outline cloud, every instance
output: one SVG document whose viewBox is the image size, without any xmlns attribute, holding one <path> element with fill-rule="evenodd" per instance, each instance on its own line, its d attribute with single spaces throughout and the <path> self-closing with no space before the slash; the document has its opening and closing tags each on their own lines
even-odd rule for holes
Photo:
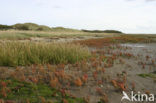
<svg viewBox="0 0 156 103">
<path fill-rule="evenodd" d="M 55 0 L 34 0 L 34 4 L 37 4 L 35 5 L 45 7 L 57 9 L 63 8 L 61 7 L 63 6 L 58 4 L 60 3 Z"/>
<path fill-rule="evenodd" d="M 144 0 L 146 2 L 152 2 L 156 1 L 156 0 Z M 137 0 L 125 0 L 128 1 L 139 1 Z M 142 1 L 143 1 L 143 0 L 142 0 Z"/>
<path fill-rule="evenodd" d="M 63 7 L 56 5 L 54 6 L 52 7 L 58 9 L 59 9 Z"/>
<path fill-rule="evenodd" d="M 156 1 L 156 0 L 146 0 L 146 2 L 151 2 Z"/>
</svg>

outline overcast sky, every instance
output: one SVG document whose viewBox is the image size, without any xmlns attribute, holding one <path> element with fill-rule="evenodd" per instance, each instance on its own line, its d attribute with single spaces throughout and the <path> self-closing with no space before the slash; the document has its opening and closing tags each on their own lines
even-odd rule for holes
<svg viewBox="0 0 156 103">
<path fill-rule="evenodd" d="M 6 24 L 11 25 L 17 23 L 31 22 L 43 25 L 47 25 L 52 27 L 59 26 L 78 29 L 102 29 L 100 30 L 111 29 L 120 30 L 127 33 L 156 33 L 156 0 L 0 0 L 0 24 Z"/>
</svg>

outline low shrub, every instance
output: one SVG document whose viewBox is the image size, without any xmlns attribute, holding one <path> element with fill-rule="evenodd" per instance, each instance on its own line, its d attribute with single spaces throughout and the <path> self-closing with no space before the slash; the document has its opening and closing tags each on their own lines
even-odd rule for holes
<svg viewBox="0 0 156 103">
<path fill-rule="evenodd" d="M 12 29 L 12 26 L 4 25 L 0 25 L 0 30 L 5 30 Z"/>
<path fill-rule="evenodd" d="M 17 25 L 13 25 L 14 29 L 21 30 L 29 30 L 29 27 L 27 25 L 21 24 L 15 24 Z"/>
<path fill-rule="evenodd" d="M 123 33 L 121 31 L 113 30 L 82 30 L 83 32 L 96 33 Z"/>
</svg>

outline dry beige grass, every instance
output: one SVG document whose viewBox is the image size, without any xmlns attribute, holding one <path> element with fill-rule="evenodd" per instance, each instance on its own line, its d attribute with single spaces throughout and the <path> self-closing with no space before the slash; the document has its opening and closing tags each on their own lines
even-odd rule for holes
<svg viewBox="0 0 156 103">
<path fill-rule="evenodd" d="M 84 36 L 112 36 L 117 34 L 111 33 L 89 33 L 81 31 L 26 31 L 12 30 L 8 30 L 6 31 L 0 31 L 0 39 L 27 39 L 33 37 L 71 37 L 75 36 L 73 37 Z"/>
</svg>

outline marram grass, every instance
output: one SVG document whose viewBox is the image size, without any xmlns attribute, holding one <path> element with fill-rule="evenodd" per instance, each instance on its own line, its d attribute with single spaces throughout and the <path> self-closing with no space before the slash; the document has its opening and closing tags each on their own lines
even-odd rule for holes
<svg viewBox="0 0 156 103">
<path fill-rule="evenodd" d="M 21 66 L 35 64 L 50 64 L 69 63 L 74 63 L 78 61 L 89 57 L 90 56 L 90 52 L 89 51 L 86 47 L 82 47 L 82 46 L 77 44 L 61 43 L 55 43 L 37 42 L 15 42 L 11 41 L 13 42 L 1 42 L 0 45 L 0 65 L 3 66 Z"/>
</svg>

